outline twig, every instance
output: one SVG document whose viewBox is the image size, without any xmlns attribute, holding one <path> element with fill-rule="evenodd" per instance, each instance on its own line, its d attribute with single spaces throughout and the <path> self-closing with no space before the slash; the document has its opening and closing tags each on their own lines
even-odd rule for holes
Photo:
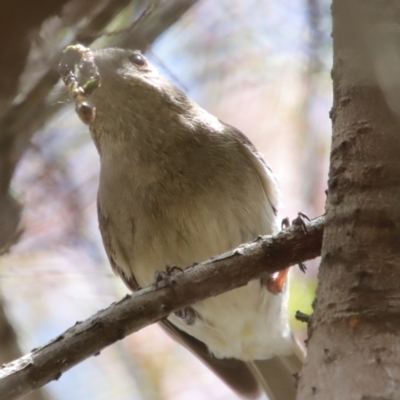
<svg viewBox="0 0 400 400">
<path fill-rule="evenodd" d="M 300 311 L 296 311 L 295 318 L 296 319 L 301 322 L 308 323 L 309 323 L 311 316 Z"/>
</svg>

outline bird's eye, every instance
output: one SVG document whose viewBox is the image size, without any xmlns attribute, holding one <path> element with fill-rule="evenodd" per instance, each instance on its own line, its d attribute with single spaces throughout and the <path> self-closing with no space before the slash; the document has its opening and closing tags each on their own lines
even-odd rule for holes
<svg viewBox="0 0 400 400">
<path fill-rule="evenodd" d="M 133 55 L 129 57 L 129 59 L 133 65 L 137 66 L 135 67 L 143 68 L 147 66 L 147 62 L 145 58 L 140 54 L 133 54 Z"/>
</svg>

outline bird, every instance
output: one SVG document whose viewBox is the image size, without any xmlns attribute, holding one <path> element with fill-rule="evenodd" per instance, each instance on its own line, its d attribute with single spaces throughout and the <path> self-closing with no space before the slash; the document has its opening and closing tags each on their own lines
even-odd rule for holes
<svg viewBox="0 0 400 400">
<path fill-rule="evenodd" d="M 165 271 L 167 267 L 181 269 L 231 250 L 262 235 L 274 234 L 279 231 L 278 212 L 279 187 L 273 172 L 251 142 L 242 132 L 207 112 L 161 74 L 140 51 L 114 48 L 92 51 L 80 45 L 72 70 L 66 61 L 60 64 L 64 71 L 70 69 L 69 78 L 75 85 L 75 98 L 81 99 L 76 109 L 83 122 L 87 124 L 100 158 L 100 173 L 97 203 L 99 225 L 105 250 L 112 268 L 132 291 L 153 283 L 156 271 Z M 165 331 L 199 358 L 242 398 L 255 399 L 266 393 L 271 400 L 295 400 L 297 375 L 300 371 L 304 360 L 304 351 L 291 332 L 288 319 L 289 269 L 272 276 L 267 274 L 241 287 L 202 301 L 172 314 L 160 323 Z M 78 65 L 78 59 L 83 53 L 85 59 Z M 88 82 L 77 89 L 81 80 Z"/>
</svg>

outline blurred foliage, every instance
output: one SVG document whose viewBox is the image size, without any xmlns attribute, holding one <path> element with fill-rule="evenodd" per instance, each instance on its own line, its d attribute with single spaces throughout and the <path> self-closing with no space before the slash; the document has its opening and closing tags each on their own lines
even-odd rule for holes
<svg viewBox="0 0 400 400">
<path fill-rule="evenodd" d="M 294 318 L 296 311 L 300 311 L 305 314 L 309 315 L 312 314 L 312 303 L 314 298 L 316 287 L 316 282 L 315 277 L 312 279 L 303 279 L 299 276 L 299 273 L 296 273 L 291 280 L 290 285 L 290 289 L 289 312 L 291 316 L 291 325 L 297 335 L 298 334 L 303 340 L 306 337 L 305 332 L 305 323 L 299 321 Z"/>
<path fill-rule="evenodd" d="M 300 210 L 313 217 L 324 212 L 330 133 L 329 109 L 331 105 L 331 86 L 329 72 L 331 61 L 330 23 L 329 4 L 327 0 L 292 1 L 254 0 L 245 2 L 238 0 L 202 0 L 195 5 L 149 49 L 149 58 L 174 82 L 205 108 L 223 120 L 241 129 L 263 153 L 277 175 L 282 191 L 281 215 L 294 218 Z M 32 147 L 19 166 L 12 188 L 24 205 L 25 234 L 9 255 L 0 261 L 1 283 L 22 347 L 27 350 L 44 343 L 71 325 L 114 301 L 127 291 L 119 280 L 112 275 L 102 247 L 97 225 L 95 205 L 99 166 L 96 150 L 92 144 L 87 129 L 74 114 L 71 105 L 65 105 L 33 140 Z M 59 400 L 88 399 L 161 399 L 235 399 L 234 395 L 194 357 L 154 326 L 146 329 L 105 350 L 100 356 L 86 361 L 47 386 L 52 398 Z M 305 276 L 297 271 L 292 274 L 290 309 L 291 316 L 298 310 L 309 314 L 316 284 L 317 261 L 308 262 L 308 272 Z M 108 31 L 126 27 L 139 10 L 133 7 L 124 12 Z M 305 325 L 293 320 L 293 326 L 301 338 L 305 339 Z M 104 36 L 97 41 L 96 46 L 109 45 L 118 38 Z M 54 106 L 65 89 L 60 85 L 53 93 Z"/>
</svg>

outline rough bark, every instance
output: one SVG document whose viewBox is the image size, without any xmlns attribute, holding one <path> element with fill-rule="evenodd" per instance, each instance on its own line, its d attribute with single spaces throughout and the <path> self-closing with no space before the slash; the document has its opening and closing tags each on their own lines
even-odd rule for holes
<svg viewBox="0 0 400 400">
<path fill-rule="evenodd" d="M 298 399 L 337 400 L 398 399 L 400 391 L 400 187 L 400 125 L 399 121 L 400 65 L 399 27 L 400 2 L 392 0 L 333 0 L 332 14 L 333 19 L 334 63 L 333 71 L 334 105 L 332 110 L 333 132 L 326 223 L 323 241 L 322 258 L 314 313 L 309 324 L 308 356 L 299 381 Z"/>
<path fill-rule="evenodd" d="M 12 400 L 42 386 L 52 380 L 59 379 L 62 373 L 90 356 L 97 355 L 103 348 L 148 325 L 166 317 L 171 313 L 204 299 L 246 284 L 250 280 L 258 278 L 264 273 L 273 273 L 286 268 L 291 265 L 317 257 L 320 253 L 324 223 L 324 217 L 320 217 L 307 224 L 307 234 L 302 227 L 296 225 L 273 236 L 262 237 L 251 243 L 241 246 L 235 250 L 198 265 L 190 267 L 183 273 L 178 273 L 156 290 L 152 287 L 147 287 L 99 312 L 84 322 L 80 322 L 46 345 L 9 364 L 4 365 L 0 370 L 0 399 L 5 400 Z"/>
</svg>

